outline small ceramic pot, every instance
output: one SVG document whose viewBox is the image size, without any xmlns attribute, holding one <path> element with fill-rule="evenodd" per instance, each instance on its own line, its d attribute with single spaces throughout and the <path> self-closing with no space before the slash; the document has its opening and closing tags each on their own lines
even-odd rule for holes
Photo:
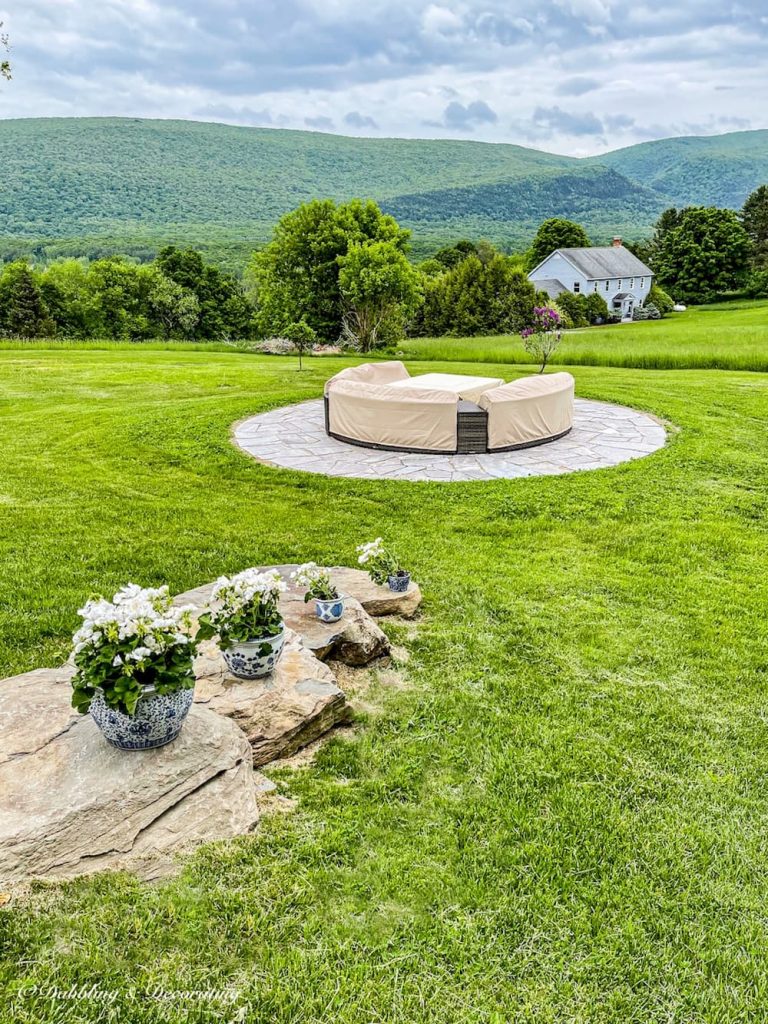
<svg viewBox="0 0 768 1024">
<path fill-rule="evenodd" d="M 390 590 L 394 592 L 401 593 L 406 592 L 410 585 L 411 573 L 401 570 L 400 572 L 388 576 L 388 585 Z"/>
<path fill-rule="evenodd" d="M 317 618 L 324 623 L 332 623 L 340 620 L 344 612 L 346 596 L 338 596 L 340 597 L 330 600 L 315 599 L 315 606 Z"/>
<path fill-rule="evenodd" d="M 109 744 L 123 750 L 145 750 L 163 746 L 174 740 L 178 735 L 190 709 L 194 698 L 194 688 L 185 689 L 166 694 L 158 694 L 152 686 L 145 686 L 137 704 L 134 715 L 129 715 L 106 704 L 102 691 L 97 690 L 90 704 L 90 714 Z"/>
<path fill-rule="evenodd" d="M 285 639 L 285 631 L 281 630 L 280 634 L 258 640 L 234 644 L 221 651 L 232 676 L 243 679 L 257 679 L 268 675 L 273 672 L 281 654 Z"/>
</svg>

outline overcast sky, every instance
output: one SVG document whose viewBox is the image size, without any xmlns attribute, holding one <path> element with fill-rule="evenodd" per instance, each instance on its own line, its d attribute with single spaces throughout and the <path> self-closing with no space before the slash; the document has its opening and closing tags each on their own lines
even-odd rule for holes
<svg viewBox="0 0 768 1024">
<path fill-rule="evenodd" d="M 620 2 L 607 0 L 209 0 L 0 0 L 0 16 L 12 41 L 13 82 L 0 85 L 0 117 L 111 115 L 224 121 L 235 124 L 303 128 L 354 135 L 459 138 L 510 142 L 573 155 L 589 154 L 654 138 L 768 127 L 768 0 L 689 0 Z"/>
</svg>

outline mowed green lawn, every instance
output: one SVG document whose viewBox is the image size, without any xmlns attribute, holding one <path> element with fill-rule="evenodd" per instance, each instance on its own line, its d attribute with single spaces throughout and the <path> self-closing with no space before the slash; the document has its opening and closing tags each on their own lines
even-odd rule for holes
<svg viewBox="0 0 768 1024">
<path fill-rule="evenodd" d="M 382 533 L 398 547 L 425 589 L 424 613 L 416 632 L 390 623 L 391 636 L 409 650 L 405 688 L 374 683 L 355 726 L 323 746 L 313 766 L 274 775 L 298 809 L 264 819 L 256 835 L 198 850 L 174 881 L 151 886 L 110 874 L 21 893 L 0 914 L 5 1022 L 120 1022 L 255 1021 L 266 1024 L 433 1024 L 739 1022 L 763 1019 L 768 1009 L 767 831 L 768 527 L 768 376 L 754 373 L 576 368 L 578 394 L 646 409 L 676 425 L 665 451 L 611 470 L 548 478 L 455 485 L 349 481 L 277 470 L 250 461 L 229 443 L 230 424 L 250 413 L 314 396 L 342 360 L 313 360 L 301 375 L 289 360 L 129 348 L 102 351 L 4 351 L 0 362 L 0 675 L 63 659 L 82 598 L 131 580 L 180 590 L 252 564 L 309 559 L 352 562 L 356 543 Z M 102 995 L 70 999 L 70 986 L 94 986 Z M 463 369 L 511 375 L 514 367 L 459 365 Z M 214 991 L 196 999 L 178 990 Z"/>
<path fill-rule="evenodd" d="M 768 300 L 697 307 L 680 314 L 672 314 L 660 321 L 650 321 L 567 332 L 552 362 L 562 365 L 612 366 L 657 369 L 694 368 L 768 371 Z M 408 339 L 398 347 L 411 359 L 470 360 L 509 363 L 526 363 L 530 361 L 517 336 L 467 338 Z"/>
</svg>

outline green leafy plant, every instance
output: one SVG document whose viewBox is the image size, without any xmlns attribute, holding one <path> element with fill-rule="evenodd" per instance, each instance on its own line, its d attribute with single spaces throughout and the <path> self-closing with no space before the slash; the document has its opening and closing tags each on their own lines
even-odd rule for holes
<svg viewBox="0 0 768 1024">
<path fill-rule="evenodd" d="M 288 588 L 276 570 L 261 572 L 254 568 L 249 568 L 231 578 L 224 576 L 217 580 L 212 593 L 212 599 L 206 611 L 200 616 L 197 637 L 202 640 L 218 636 L 221 648 L 227 648 L 236 644 L 258 641 L 273 637 L 282 631 L 284 624 L 278 605 L 280 594 Z"/>
<path fill-rule="evenodd" d="M 130 584 L 117 592 L 111 601 L 99 597 L 88 601 L 79 613 L 85 621 L 73 637 L 73 656 L 77 671 L 73 679 L 72 705 L 81 713 L 86 713 L 97 690 L 101 691 L 108 706 L 132 716 L 146 686 L 153 686 L 157 693 L 166 694 L 194 687 L 193 660 L 197 645 L 192 636 L 192 607 L 174 608 L 167 587 L 151 589 Z"/>
<path fill-rule="evenodd" d="M 372 541 L 358 546 L 356 550 L 359 552 L 358 563 L 365 566 L 366 570 L 373 581 L 378 584 L 382 584 L 386 582 L 389 576 L 404 575 L 406 571 L 401 565 L 394 552 L 384 546 L 383 538 L 379 537 Z"/>
<path fill-rule="evenodd" d="M 306 588 L 304 599 L 306 604 L 311 600 L 331 601 L 338 600 L 340 596 L 336 587 L 331 580 L 329 571 L 313 562 L 309 562 L 302 565 L 290 575 L 298 585 Z"/>
</svg>

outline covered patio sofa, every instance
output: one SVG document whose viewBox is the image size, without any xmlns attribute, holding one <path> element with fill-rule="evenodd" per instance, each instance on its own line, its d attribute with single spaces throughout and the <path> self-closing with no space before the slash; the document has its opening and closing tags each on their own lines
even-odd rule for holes
<svg viewBox="0 0 768 1024">
<path fill-rule="evenodd" d="M 325 384 L 325 427 L 329 435 L 345 442 L 380 449 L 426 453 L 452 454 L 503 451 L 545 443 L 567 433 L 573 425 L 574 379 L 569 373 L 532 376 L 505 384 L 496 378 L 488 378 L 489 386 L 475 402 L 461 399 L 454 388 L 418 386 L 419 377 L 412 379 L 401 361 L 385 361 L 345 368 Z M 455 375 L 445 375 L 448 380 L 462 379 Z M 441 375 L 429 374 L 430 380 L 438 379 Z"/>
</svg>

